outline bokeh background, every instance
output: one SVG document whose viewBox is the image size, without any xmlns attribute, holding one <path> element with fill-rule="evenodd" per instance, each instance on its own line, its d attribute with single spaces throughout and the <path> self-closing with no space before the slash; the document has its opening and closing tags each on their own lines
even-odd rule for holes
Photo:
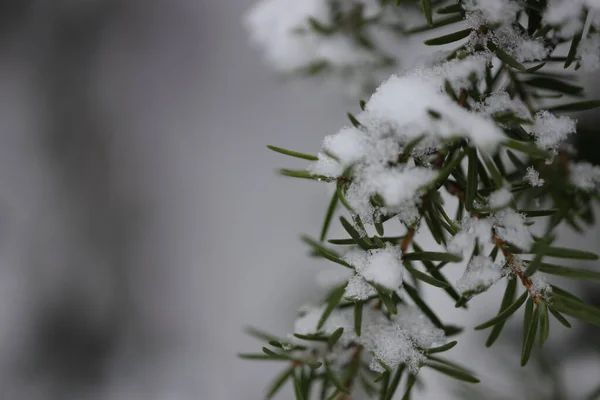
<svg viewBox="0 0 600 400">
<path fill-rule="evenodd" d="M 241 18 L 253 0 L 0 0 L 0 399 L 46 400 L 81 399 L 209 400 L 258 399 L 279 366 L 237 360 L 236 352 L 257 350 L 259 344 L 241 332 L 248 323 L 279 334 L 290 332 L 298 306 L 321 299 L 312 282 L 322 263 L 308 258 L 297 234 L 317 232 L 327 204 L 327 190 L 319 185 L 276 177 L 274 167 L 295 165 L 264 148 L 267 143 L 314 153 L 323 137 L 346 123 L 345 112 L 358 109 L 333 86 L 309 81 L 285 81 L 271 72 L 248 42 Z M 572 332 L 555 329 L 546 355 L 552 360 L 551 376 L 539 369 L 524 375 L 517 366 L 517 348 L 509 352 L 510 334 L 500 340 L 500 351 L 484 350 L 485 336 L 469 332 L 451 354 L 480 372 L 485 388 L 491 387 L 502 398 L 576 399 L 594 387 L 600 376 L 598 329 L 577 326 Z M 467 327 L 497 311 L 498 287 L 463 315 L 433 293 L 428 297 L 445 320 L 463 322 Z M 418 399 L 450 399 L 449 387 L 457 398 L 491 398 L 491 389 L 484 395 L 458 391 L 445 379 L 433 374 Z M 597 251 L 597 230 L 582 238 L 565 229 L 560 240 L 565 244 Z M 597 143 L 591 135 L 585 141 L 590 158 Z M 593 128 L 595 119 L 589 115 L 584 118 Z M 595 288 L 587 292 L 600 301 Z M 521 333 L 517 326 L 512 332 L 516 339 Z M 281 399 L 293 398 L 284 390 Z"/>
</svg>

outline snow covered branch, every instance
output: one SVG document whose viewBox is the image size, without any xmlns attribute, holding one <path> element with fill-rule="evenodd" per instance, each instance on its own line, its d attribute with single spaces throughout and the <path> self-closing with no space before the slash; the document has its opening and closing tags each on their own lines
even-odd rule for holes
<svg viewBox="0 0 600 400">
<path fill-rule="evenodd" d="M 600 273 L 546 263 L 545 258 L 597 260 L 596 254 L 554 246 L 556 227 L 564 223 L 579 231 L 594 223 L 592 207 L 599 197 L 600 167 L 574 161 L 567 139 L 577 131 L 576 121 L 562 113 L 600 107 L 600 101 L 562 100 L 583 95 L 583 88 L 560 70 L 600 67 L 600 2 L 593 0 L 464 0 L 459 2 L 360 0 L 262 0 L 246 17 L 254 41 L 263 47 L 275 69 L 315 74 L 326 71 L 343 77 L 343 83 L 364 87 L 365 78 L 382 82 L 356 115 L 349 114 L 350 124 L 325 138 L 317 156 L 270 146 L 276 152 L 310 161 L 305 170 L 280 170 L 286 176 L 316 180 L 335 187 L 318 240 L 304 237 L 314 256 L 334 262 L 336 270 L 323 272 L 318 280 L 327 294 L 324 303 L 302 307 L 292 335 L 282 339 L 251 331 L 272 346 L 259 354 L 243 354 L 244 358 L 288 361 L 290 365 L 269 389 L 270 398 L 288 378 L 294 382 L 296 398 L 344 399 L 354 393 L 390 400 L 403 381 L 405 397 L 410 394 L 424 366 L 471 384 L 479 381 L 471 371 L 437 355 L 457 344 L 451 338 L 463 329 L 441 320 L 421 296 L 421 285 L 426 284 L 443 289 L 458 307 L 465 307 L 476 295 L 505 280 L 507 286 L 497 315 L 474 329 L 492 328 L 486 346 L 494 344 L 506 320 L 525 304 L 524 338 L 521 365 L 527 364 L 536 340 L 543 345 L 549 334 L 549 314 L 568 327 L 565 314 L 600 326 L 600 311 L 547 281 L 548 274 L 577 279 L 600 279 Z M 428 33 L 427 46 L 457 46 L 414 68 L 401 70 L 400 48 L 411 46 L 416 34 Z M 350 217 L 339 216 L 348 237 L 327 240 L 329 227 L 340 208 Z M 453 285 L 443 274 L 444 266 L 465 261 L 464 275 Z M 429 235 L 438 245 L 426 250 L 415 242 L 417 232 Z M 454 32 L 436 36 L 430 34 L 440 27 L 457 27 Z M 381 80 L 381 72 L 404 71 Z M 447 209 L 456 206 L 454 215 Z"/>
</svg>

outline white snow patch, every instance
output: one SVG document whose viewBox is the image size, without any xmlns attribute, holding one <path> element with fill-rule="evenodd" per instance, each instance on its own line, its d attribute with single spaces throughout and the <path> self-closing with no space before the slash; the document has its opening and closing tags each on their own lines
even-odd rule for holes
<svg viewBox="0 0 600 400">
<path fill-rule="evenodd" d="M 462 276 L 456 284 L 456 287 L 459 292 L 464 295 L 471 295 L 483 292 L 485 291 L 505 275 L 505 271 L 501 265 L 496 263 L 490 257 L 478 255 L 472 258 Z"/>
<path fill-rule="evenodd" d="M 587 162 L 575 162 L 571 164 L 570 178 L 573 184 L 579 188 L 585 190 L 594 190 L 600 182 L 600 166 L 593 165 Z"/>
<path fill-rule="evenodd" d="M 545 182 L 544 179 L 540 178 L 539 173 L 537 170 L 535 170 L 533 166 L 531 166 L 527 168 L 526 173 L 524 179 L 524 181 L 528 182 L 531 186 L 535 187 L 539 187 L 543 186 Z"/>
<path fill-rule="evenodd" d="M 535 124 L 531 127 L 531 131 L 535 136 L 537 145 L 548 150 L 556 150 L 567 137 L 576 131 L 576 121 L 568 117 L 564 116 L 557 117 L 548 111 L 540 111 L 535 116 Z"/>
</svg>

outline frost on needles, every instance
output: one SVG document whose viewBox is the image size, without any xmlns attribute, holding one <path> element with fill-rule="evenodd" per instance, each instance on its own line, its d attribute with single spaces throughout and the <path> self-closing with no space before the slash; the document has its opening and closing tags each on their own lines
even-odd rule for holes
<svg viewBox="0 0 600 400">
<path fill-rule="evenodd" d="M 323 301 L 301 307 L 292 333 L 280 338 L 251 328 L 250 333 L 266 342 L 262 353 L 240 355 L 245 358 L 280 361 L 288 365 L 267 391 L 267 398 L 274 396 L 285 382 L 292 381 L 296 399 L 392 398 L 397 391 L 408 396 L 421 378 L 420 368 L 429 368 L 470 384 L 478 382 L 473 371 L 439 354 L 454 348 L 462 329 L 438 314 L 422 295 L 423 284 L 439 288 L 456 307 L 465 307 L 493 285 L 504 285 L 505 292 L 496 315 L 476 326 L 476 330 L 491 329 L 486 345 L 491 346 L 500 334 L 506 320 L 522 307 L 526 307 L 521 363 L 526 366 L 536 341 L 542 346 L 550 333 L 550 316 L 568 327 L 567 315 L 600 326 L 600 310 L 585 304 L 555 284 L 555 275 L 564 279 L 600 279 L 599 272 L 560 265 L 562 259 L 597 260 L 595 253 L 560 247 L 554 230 L 563 223 L 580 232 L 594 222 L 593 206 L 599 199 L 600 168 L 579 160 L 567 142 L 577 129 L 576 120 L 562 113 L 599 108 L 600 100 L 581 101 L 583 88 L 561 70 L 591 67 L 599 53 L 600 5 L 597 1 L 525 0 L 402 1 L 314 0 L 302 1 L 264 0 L 251 10 L 246 20 L 253 40 L 263 48 L 275 69 L 315 75 L 327 72 L 364 89 L 364 78 L 380 84 L 345 127 L 325 137 L 316 156 L 269 145 L 275 152 L 306 160 L 306 169 L 280 169 L 284 176 L 312 180 L 330 185 L 333 191 L 318 238 L 302 236 L 313 256 L 331 264 L 317 277 L 324 294 Z M 416 68 L 402 69 L 401 49 L 423 39 L 428 46 L 454 46 L 452 50 L 440 52 Z M 329 239 L 329 227 L 338 219 L 347 236 Z M 446 268 L 461 268 L 464 272 L 457 282 L 447 281 Z M 437 246 L 422 247 L 417 242 L 428 235 Z M 443 26 L 456 28 L 449 34 L 436 31 Z M 379 78 L 384 71 L 393 72 L 388 78 Z M 406 18 L 418 10 L 420 18 Z"/>
</svg>

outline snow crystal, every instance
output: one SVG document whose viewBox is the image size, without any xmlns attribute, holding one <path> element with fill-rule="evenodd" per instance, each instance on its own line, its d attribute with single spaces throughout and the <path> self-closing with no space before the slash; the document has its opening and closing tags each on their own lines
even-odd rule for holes
<svg viewBox="0 0 600 400">
<path fill-rule="evenodd" d="M 478 103 L 475 105 L 475 109 L 480 112 L 490 115 L 501 113 L 511 112 L 516 116 L 523 119 L 531 119 L 531 116 L 526 106 L 523 101 L 517 98 L 512 99 L 507 92 L 496 92 L 487 97 L 482 103 Z"/>
<path fill-rule="evenodd" d="M 399 248 L 395 246 L 389 246 L 383 249 L 369 250 L 367 264 L 361 273 L 366 280 L 384 288 L 390 290 L 396 290 L 402 285 L 404 268 L 401 262 L 401 254 Z"/>
<path fill-rule="evenodd" d="M 533 166 L 531 166 L 527 168 L 525 178 L 524 176 L 524 181 L 528 182 L 531 186 L 535 187 L 539 187 L 543 186 L 545 182 L 544 179 L 540 178 L 539 173 L 537 170 L 535 170 Z"/>
<path fill-rule="evenodd" d="M 456 284 L 457 290 L 463 295 L 470 295 L 480 293 L 485 291 L 504 276 L 505 272 L 501 266 L 488 257 L 479 255 L 472 258 L 462 276 Z"/>
<path fill-rule="evenodd" d="M 568 136 L 576 131 L 576 122 L 575 120 L 565 116 L 556 117 L 556 116 L 547 111 L 540 111 L 535 116 L 535 124 L 531 127 L 531 131 L 535 136 L 537 145 L 548 150 L 556 150 L 560 145 Z"/>
<path fill-rule="evenodd" d="M 593 165 L 589 163 L 585 162 L 574 162 L 571 166 L 570 178 L 573 184 L 578 187 L 584 190 L 594 190 L 600 181 L 600 166 Z"/>
<path fill-rule="evenodd" d="M 513 197 L 512 193 L 509 187 L 504 187 L 500 189 L 495 191 L 491 195 L 489 199 L 489 206 L 492 208 L 501 208 L 506 206 L 512 201 Z"/>
<path fill-rule="evenodd" d="M 510 209 L 505 209 L 493 214 L 494 226 L 494 230 L 497 237 L 518 247 L 524 250 L 529 250 L 533 243 L 533 238 L 528 228 L 525 224 L 525 216 L 509 208 Z"/>
<path fill-rule="evenodd" d="M 471 251 L 476 239 L 479 241 L 480 245 L 491 242 L 492 236 L 492 223 L 487 219 L 479 219 L 472 217 L 465 217 L 461 224 L 461 229 L 449 242 L 447 247 L 448 251 L 456 254 L 465 255 Z"/>
</svg>

